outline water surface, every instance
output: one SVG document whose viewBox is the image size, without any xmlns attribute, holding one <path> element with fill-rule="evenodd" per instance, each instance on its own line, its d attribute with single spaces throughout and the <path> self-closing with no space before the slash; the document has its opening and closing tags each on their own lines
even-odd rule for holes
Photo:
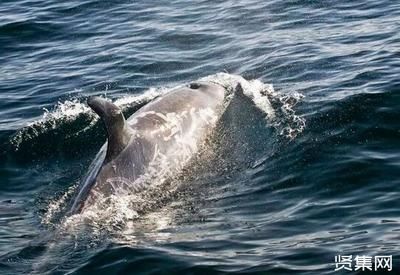
<svg viewBox="0 0 400 275">
<path fill-rule="evenodd" d="M 335 274 L 334 255 L 393 255 L 393 268 L 399 272 L 400 196 L 399 118 L 400 90 L 400 5 L 395 1 L 254 1 L 179 1 L 5 0 L 0 3 L 0 144 L 0 273 L 5 274 L 107 274 L 174 273 L 193 274 L 233 272 L 268 274 Z M 238 79 L 237 74 L 247 79 L 248 88 L 254 93 L 265 91 L 271 109 L 257 107 L 257 100 L 244 97 L 236 100 L 221 122 L 219 131 L 208 147 L 211 155 L 198 160 L 179 181 L 181 189 L 138 218 L 126 216 L 123 207 L 114 216 L 88 222 L 88 227 L 70 225 L 62 220 L 65 206 L 105 139 L 104 129 L 84 103 L 89 95 L 104 95 L 116 101 L 128 116 L 156 96 L 175 86 L 208 76 L 221 80 L 225 77 Z"/>
</svg>

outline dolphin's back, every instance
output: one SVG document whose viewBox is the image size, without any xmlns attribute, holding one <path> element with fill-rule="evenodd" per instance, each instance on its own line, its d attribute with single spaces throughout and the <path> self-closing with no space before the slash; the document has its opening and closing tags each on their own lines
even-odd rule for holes
<svg viewBox="0 0 400 275">
<path fill-rule="evenodd" d="M 114 115 L 107 115 L 107 121 L 102 117 L 105 124 L 112 123 L 116 118 L 117 130 L 111 125 L 106 125 L 109 136 L 108 140 L 107 151 L 113 150 L 112 154 L 107 153 L 101 168 L 92 183 L 86 198 L 80 197 L 81 209 L 93 204 L 101 197 L 107 197 L 113 194 L 128 194 L 138 192 L 151 185 L 161 182 L 174 174 L 184 166 L 197 150 L 207 134 L 215 124 L 222 107 L 225 93 L 223 88 L 215 84 L 209 84 L 193 89 L 186 87 L 174 90 L 143 107 L 129 118 L 121 127 L 120 123 L 120 115 L 110 103 L 95 102 L 98 104 L 104 104 L 99 107 L 100 116 L 110 108 Z M 113 134 L 118 136 L 113 139 Z M 110 144 L 114 141 L 118 144 Z"/>
</svg>

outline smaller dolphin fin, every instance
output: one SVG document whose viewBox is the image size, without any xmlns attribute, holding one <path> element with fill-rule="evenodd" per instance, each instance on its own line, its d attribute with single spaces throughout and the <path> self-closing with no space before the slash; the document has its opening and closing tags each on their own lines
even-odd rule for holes
<svg viewBox="0 0 400 275">
<path fill-rule="evenodd" d="M 238 84 L 233 88 L 233 97 L 236 98 L 242 98 L 249 97 L 245 95 L 244 92 L 242 85 L 240 83 L 236 83 Z"/>
<path fill-rule="evenodd" d="M 115 158 L 127 145 L 132 135 L 126 122 L 123 114 L 120 108 L 111 102 L 103 98 L 99 97 L 91 97 L 87 99 L 87 103 L 93 110 L 97 115 L 99 115 L 103 122 L 107 132 L 108 138 L 107 152 L 106 154 L 105 161 L 108 162 Z"/>
<path fill-rule="evenodd" d="M 242 95 L 240 96 L 244 95 L 244 93 L 242 85 L 239 83 L 238 83 L 235 88 L 235 94 L 238 95 Z"/>
</svg>

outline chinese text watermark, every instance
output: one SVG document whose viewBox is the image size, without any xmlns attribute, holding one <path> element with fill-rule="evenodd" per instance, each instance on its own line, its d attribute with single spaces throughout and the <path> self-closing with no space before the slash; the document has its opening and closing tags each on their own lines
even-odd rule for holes
<svg viewBox="0 0 400 275">
<path fill-rule="evenodd" d="M 392 271 L 392 255 L 384 255 L 386 256 L 381 255 L 372 257 L 372 256 L 361 255 L 361 256 L 357 255 L 353 257 L 353 255 L 336 255 L 335 258 L 335 271 L 343 270 L 352 271 L 381 271 L 385 270 L 388 271 Z"/>
</svg>

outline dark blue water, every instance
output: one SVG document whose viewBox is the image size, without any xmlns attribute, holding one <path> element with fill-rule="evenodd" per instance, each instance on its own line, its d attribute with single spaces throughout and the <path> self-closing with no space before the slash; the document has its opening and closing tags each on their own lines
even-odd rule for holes
<svg viewBox="0 0 400 275">
<path fill-rule="evenodd" d="M 193 274 L 233 272 L 268 274 L 335 274 L 335 255 L 393 255 L 393 274 L 400 272 L 400 4 L 396 1 L 281 1 L 186 1 L 2 0 L 0 6 L 0 274 Z M 199 157 L 177 181 L 181 187 L 156 203 L 146 202 L 147 210 L 139 217 L 129 218 L 129 209 L 119 208 L 110 216 L 96 214 L 83 223 L 71 225 L 63 217 L 66 205 L 105 139 L 104 130 L 86 107 L 85 100 L 89 95 L 104 95 L 118 101 L 128 115 L 168 88 L 207 76 L 221 79 L 221 72 L 232 78 L 239 75 L 250 81 L 250 90 L 258 88 L 257 83 L 272 84 L 276 90 L 266 94 L 271 108 L 257 108 L 255 98 L 237 97 L 224 116 L 203 157 Z"/>
</svg>

